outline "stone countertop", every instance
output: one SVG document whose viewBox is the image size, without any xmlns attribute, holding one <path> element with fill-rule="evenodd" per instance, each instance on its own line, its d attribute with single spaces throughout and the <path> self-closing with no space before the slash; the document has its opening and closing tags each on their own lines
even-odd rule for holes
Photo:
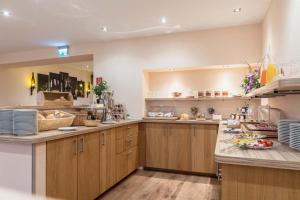
<svg viewBox="0 0 300 200">
<path fill-rule="evenodd" d="M 77 130 L 73 131 L 60 131 L 56 130 L 46 131 L 41 132 L 36 135 L 26 136 L 3 135 L 0 135 L 0 142 L 16 143 L 25 144 L 33 144 L 40 143 L 53 140 L 60 139 L 68 137 L 90 133 L 118 127 L 142 122 L 145 123 L 165 123 L 188 124 L 211 124 L 218 125 L 219 123 L 218 121 L 206 120 L 202 121 L 190 120 L 158 120 L 152 119 L 154 120 L 124 120 L 119 122 L 115 124 L 101 124 L 100 123 L 98 127 L 89 127 L 81 126 L 77 127 Z"/>
<path fill-rule="evenodd" d="M 215 151 L 215 156 L 216 162 L 226 164 L 239 165 L 254 166 L 258 167 L 275 168 L 283 169 L 300 170 L 300 151 L 292 150 L 288 145 L 279 143 L 277 140 L 273 140 L 274 146 L 272 149 L 266 150 L 243 150 L 238 147 L 230 141 L 232 138 L 232 134 L 224 133 L 224 129 L 228 127 L 221 122 L 219 126 L 218 136 Z"/>
<path fill-rule="evenodd" d="M 144 119 L 140 122 L 153 123 L 167 123 L 184 124 L 208 124 L 219 125 L 220 122 L 219 121 L 211 120 L 170 120 L 166 119 L 162 120 L 156 119 Z"/>
<path fill-rule="evenodd" d="M 45 131 L 39 133 L 35 135 L 25 136 L 4 135 L 0 135 L 0 142 L 16 143 L 25 144 L 33 144 L 40 143 L 53 140 L 60 139 L 68 137 L 80 135 L 104 130 L 118 127 L 133 124 L 138 123 L 142 120 L 124 120 L 114 124 L 101 124 L 100 123 L 98 127 L 89 127 L 81 126 L 77 127 L 77 130 L 73 131 L 61 131 L 57 130 Z"/>
</svg>

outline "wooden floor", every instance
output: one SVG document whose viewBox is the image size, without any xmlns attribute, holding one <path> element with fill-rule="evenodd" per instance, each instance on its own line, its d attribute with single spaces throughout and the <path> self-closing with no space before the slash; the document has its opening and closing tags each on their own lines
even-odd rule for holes
<svg viewBox="0 0 300 200">
<path fill-rule="evenodd" d="M 159 199 L 168 200 L 220 200 L 220 190 L 221 188 L 219 182 L 214 178 L 190 175 L 186 175 L 170 173 L 151 171 L 138 170 L 106 193 L 101 196 L 98 200 L 161 200 Z"/>
</svg>

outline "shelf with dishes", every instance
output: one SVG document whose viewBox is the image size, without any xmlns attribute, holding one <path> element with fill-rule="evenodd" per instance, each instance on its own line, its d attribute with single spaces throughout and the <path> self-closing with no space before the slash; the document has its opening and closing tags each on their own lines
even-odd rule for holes
<svg viewBox="0 0 300 200">
<path fill-rule="evenodd" d="M 264 86 L 254 90 L 246 95 L 246 97 L 255 97 L 259 98 L 268 97 L 283 96 L 291 94 L 300 94 L 300 78 L 287 78 L 283 79 L 279 79 L 272 82 Z"/>
<path fill-rule="evenodd" d="M 145 101 L 197 101 L 214 100 L 250 100 L 251 98 L 252 97 L 244 96 L 239 96 L 225 97 L 219 96 L 221 97 L 200 97 L 196 98 L 192 97 L 169 97 L 165 98 L 161 97 L 147 98 L 145 98 Z"/>
</svg>

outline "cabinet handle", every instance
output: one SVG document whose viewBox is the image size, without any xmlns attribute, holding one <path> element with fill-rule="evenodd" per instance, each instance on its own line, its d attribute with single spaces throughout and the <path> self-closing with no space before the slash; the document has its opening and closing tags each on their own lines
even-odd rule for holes
<svg viewBox="0 0 300 200">
<path fill-rule="evenodd" d="M 127 125 L 127 129 L 130 129 L 132 127 L 128 126 Z"/>
<path fill-rule="evenodd" d="M 133 153 L 133 151 L 130 151 L 126 154 L 129 155 Z"/>
<path fill-rule="evenodd" d="M 84 137 L 80 138 L 79 143 L 79 153 L 83 153 L 84 151 L 84 138 L 82 138 Z"/>
<path fill-rule="evenodd" d="M 73 155 L 77 155 L 78 148 L 77 147 L 78 143 L 77 145 L 77 139 L 74 139 L 73 142 L 74 151 L 73 149 Z"/>
<path fill-rule="evenodd" d="M 105 143 L 105 137 L 103 132 L 102 134 L 102 144 L 104 147 Z"/>
</svg>

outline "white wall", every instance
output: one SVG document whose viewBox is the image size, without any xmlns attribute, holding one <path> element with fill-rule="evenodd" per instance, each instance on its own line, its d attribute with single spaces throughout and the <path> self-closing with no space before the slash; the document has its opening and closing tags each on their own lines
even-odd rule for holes
<svg viewBox="0 0 300 200">
<path fill-rule="evenodd" d="M 71 55 L 94 54 L 94 73 L 95 77 L 100 76 L 104 77 L 115 91 L 117 101 L 126 104 L 130 114 L 136 117 L 142 116 L 144 107 L 143 92 L 143 70 L 146 69 L 172 67 L 196 67 L 229 64 L 240 64 L 246 61 L 252 63 L 260 60 L 262 47 L 261 28 L 260 24 L 252 25 L 200 31 L 171 34 L 167 35 L 109 42 L 101 42 L 97 44 L 71 45 Z M 30 51 L 0 56 L 0 63 L 20 62 L 22 61 L 56 57 L 56 49 L 43 49 L 45 50 Z"/>
<path fill-rule="evenodd" d="M 227 64 L 237 64 L 242 63 L 246 60 L 249 62 L 256 62 L 261 56 L 261 25 L 252 25 L 248 26 L 184 33 L 152 37 L 104 43 L 94 54 L 94 72 L 95 76 L 103 76 L 110 84 L 116 92 L 116 96 L 118 101 L 126 103 L 130 113 L 134 116 L 142 116 L 144 107 L 143 92 L 143 70 L 146 69 L 194 67 Z"/>
<path fill-rule="evenodd" d="M 265 54 L 269 53 L 271 58 L 272 62 L 279 63 L 298 63 L 298 65 L 294 65 L 294 71 L 300 71 L 300 13 L 300 0 L 273 0 L 263 23 L 263 53 Z M 300 119 L 300 98 L 299 94 L 294 96 L 282 97 L 278 97 L 269 99 L 269 103 L 272 107 L 276 107 L 283 110 L 283 118 L 291 118 Z"/>
<path fill-rule="evenodd" d="M 225 90 L 233 95 L 244 94 L 244 92 L 240 85 L 245 76 L 250 70 L 246 67 L 234 67 L 236 68 L 205 69 L 190 70 L 178 71 L 154 72 L 148 72 L 148 79 L 149 81 L 148 86 L 150 93 L 156 93 L 156 96 L 161 97 L 168 97 L 172 96 L 172 93 L 176 91 L 185 93 L 191 91 L 199 91 L 212 90 L 220 91 Z"/>
<path fill-rule="evenodd" d="M 49 74 L 49 72 L 59 73 L 60 72 L 65 72 L 72 76 L 76 77 L 80 80 L 85 81 L 86 85 L 91 79 L 91 72 L 80 70 L 74 67 L 69 67 L 57 65 L 52 66 L 44 66 L 32 67 L 12 68 L 8 68 L 4 67 L 0 68 L 0 106 L 32 106 L 37 104 L 37 89 L 35 89 L 33 94 L 31 97 L 29 88 L 30 86 L 30 81 L 33 71 L 35 74 L 35 78 L 37 83 L 37 73 L 45 74 Z M 78 104 L 85 104 L 93 102 L 90 94 L 89 98 L 79 98 L 73 103 Z"/>
</svg>

